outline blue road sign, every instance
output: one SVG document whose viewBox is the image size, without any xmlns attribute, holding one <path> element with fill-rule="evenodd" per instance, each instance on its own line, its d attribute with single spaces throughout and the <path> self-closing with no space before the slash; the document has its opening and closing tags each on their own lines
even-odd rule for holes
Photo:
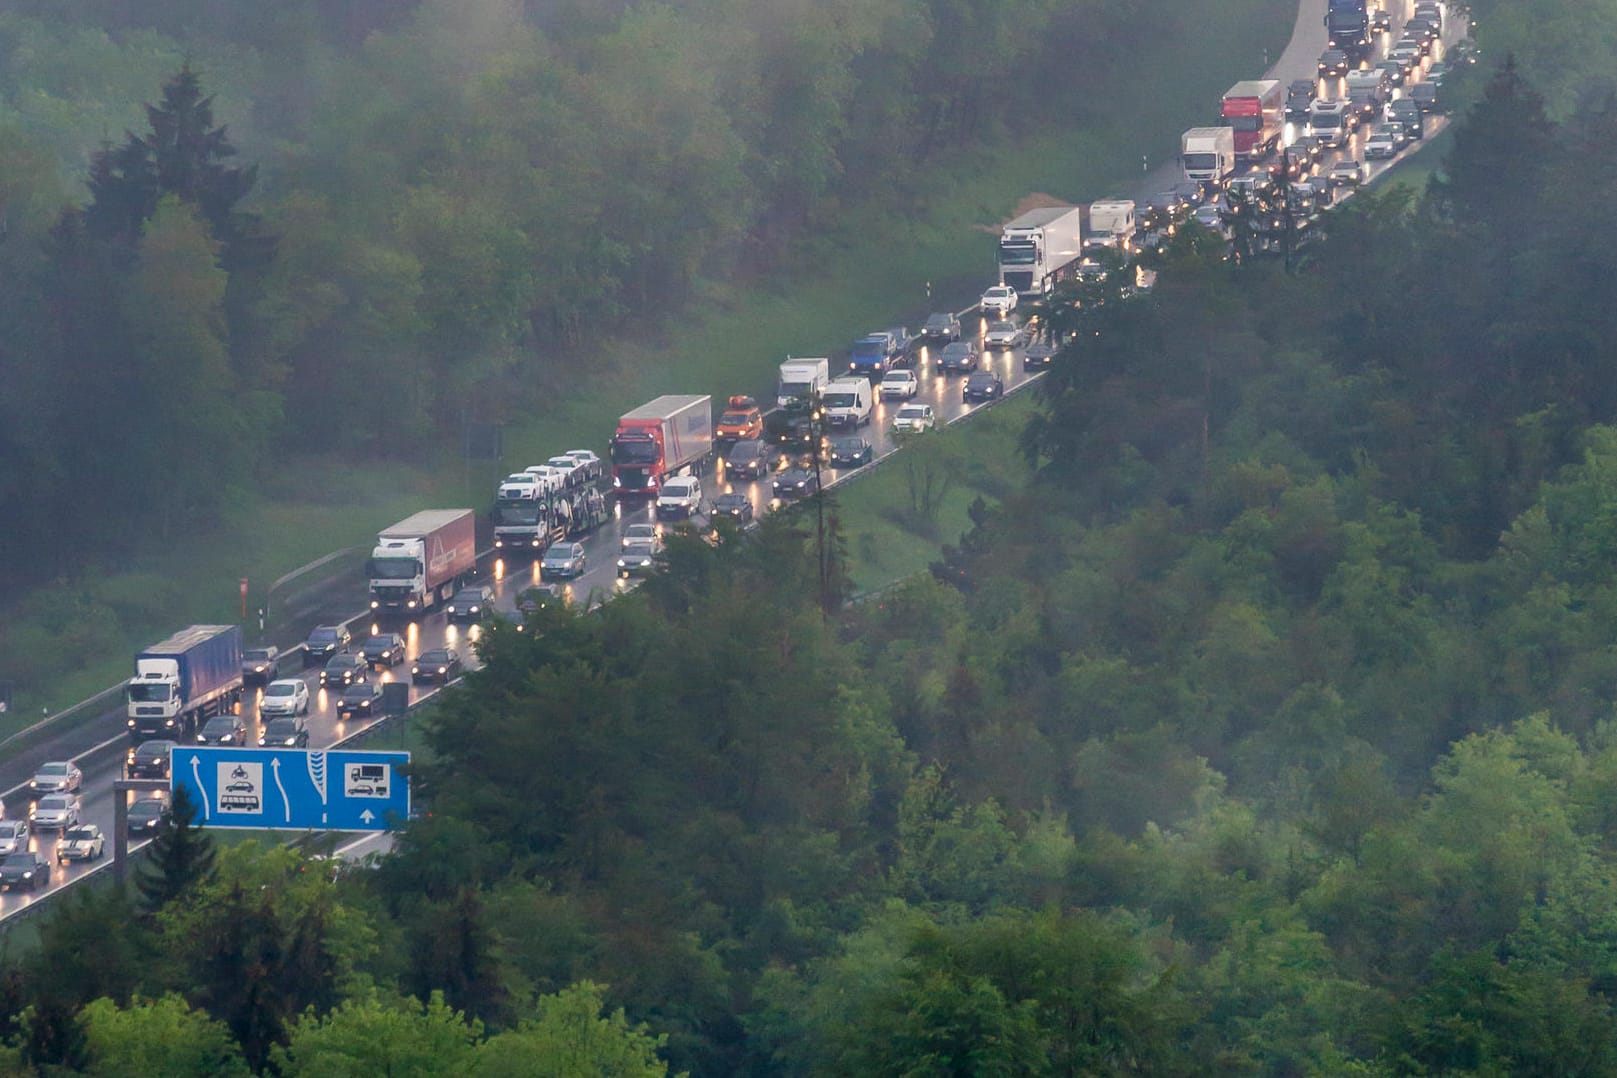
<svg viewBox="0 0 1617 1078">
<path fill-rule="evenodd" d="M 298 830 L 382 831 L 400 825 L 409 818 L 410 792 L 403 769 L 409 762 L 409 752 L 321 751 L 227 747 L 178 746 L 173 752 L 172 788 L 185 787 L 198 810 L 198 824 L 209 827 Z"/>
</svg>

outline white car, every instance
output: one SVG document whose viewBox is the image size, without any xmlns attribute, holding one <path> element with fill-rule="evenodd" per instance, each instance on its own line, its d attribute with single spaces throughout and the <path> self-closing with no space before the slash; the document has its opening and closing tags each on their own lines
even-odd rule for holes
<svg viewBox="0 0 1617 1078">
<path fill-rule="evenodd" d="M 95 861 L 105 854 L 105 838 L 100 828 L 93 824 L 78 824 L 66 830 L 57 847 L 56 858 L 59 863 L 71 861 Z"/>
<path fill-rule="evenodd" d="M 29 824 L 22 820 L 12 820 L 10 821 L 0 821 L 0 856 L 27 850 L 30 838 Z"/>
<path fill-rule="evenodd" d="M 895 432 L 907 432 L 918 433 L 935 428 L 935 413 L 931 405 L 911 403 L 903 406 L 899 409 L 892 423 L 892 427 Z"/>
<path fill-rule="evenodd" d="M 702 499 L 701 486 L 699 480 L 691 476 L 677 476 L 663 481 L 656 503 L 656 512 L 659 517 L 689 517 L 695 514 L 700 507 Z"/>
<path fill-rule="evenodd" d="M 524 469 L 524 473 L 535 477 L 539 485 L 541 495 L 556 493 L 562 490 L 566 485 L 570 471 L 564 471 L 548 464 L 532 465 Z"/>
<path fill-rule="evenodd" d="M 1009 320 L 998 320 L 989 325 L 984 337 L 985 346 L 995 348 L 1014 348 L 1022 343 L 1025 335 L 1022 327 Z"/>
<path fill-rule="evenodd" d="M 497 492 L 497 498 L 501 501 L 530 501 L 539 499 L 543 493 L 539 478 L 534 475 L 525 472 L 510 474 L 500 485 Z"/>
<path fill-rule="evenodd" d="M 30 793 L 37 795 L 41 794 L 66 792 L 70 793 L 80 791 L 82 784 L 82 774 L 79 768 L 70 762 L 49 762 L 39 768 L 29 782 Z"/>
<path fill-rule="evenodd" d="M 1386 130 L 1379 130 L 1371 133 L 1364 146 L 1364 155 L 1366 159 L 1384 159 L 1396 156 L 1400 148 L 1396 134 Z"/>
<path fill-rule="evenodd" d="M 620 543 L 620 550 L 627 550 L 631 544 L 648 541 L 660 546 L 660 529 L 656 524 L 646 523 L 628 524 L 623 531 Z"/>
<path fill-rule="evenodd" d="M 909 399 L 915 397 L 920 391 L 920 381 L 913 371 L 907 369 L 889 370 L 883 377 L 879 387 L 880 396 L 884 399 Z"/>
<path fill-rule="evenodd" d="M 78 823 L 81 811 L 81 803 L 77 796 L 69 794 L 53 794 L 40 799 L 30 812 L 30 822 L 34 830 L 64 830 Z"/>
<path fill-rule="evenodd" d="M 306 715 L 310 708 L 310 696 L 307 683 L 300 679 L 282 679 L 271 682 L 265 689 L 259 705 L 259 716 L 264 718 Z"/>
<path fill-rule="evenodd" d="M 601 460 L 593 451 L 575 449 L 566 451 L 564 455 L 574 460 L 582 472 L 584 480 L 588 482 L 600 479 L 603 473 L 603 464 Z"/>
<path fill-rule="evenodd" d="M 569 455 L 552 456 L 547 460 L 546 465 L 564 476 L 566 485 L 571 486 L 580 485 L 586 481 L 579 462 Z"/>
<path fill-rule="evenodd" d="M 989 288 L 980 298 L 980 306 L 985 314 L 994 314 L 1001 318 L 1005 317 L 1016 308 L 1019 298 L 1017 292 L 1009 286 L 1001 284 Z"/>
</svg>

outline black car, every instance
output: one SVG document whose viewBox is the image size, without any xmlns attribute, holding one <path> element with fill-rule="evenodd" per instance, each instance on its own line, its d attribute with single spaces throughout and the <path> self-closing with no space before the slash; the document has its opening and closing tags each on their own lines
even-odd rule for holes
<svg viewBox="0 0 1617 1078">
<path fill-rule="evenodd" d="M 241 718 L 233 713 L 211 717 L 197 735 L 197 743 L 208 745 L 244 745 L 246 740 L 246 730 Z"/>
<path fill-rule="evenodd" d="M 921 337 L 928 342 L 950 342 L 958 340 L 961 335 L 961 327 L 959 319 L 955 314 L 947 312 L 938 312 L 930 315 L 921 329 Z"/>
<path fill-rule="evenodd" d="M 814 494 L 819 488 L 819 481 L 815 472 L 805 469 L 793 468 L 782 472 L 773 479 L 772 487 L 776 496 L 782 498 L 793 498 Z"/>
<path fill-rule="evenodd" d="M 126 777 L 162 779 L 170 776 L 171 760 L 175 741 L 158 739 L 145 741 L 128 751 L 125 764 Z"/>
<path fill-rule="evenodd" d="M 788 451 L 812 449 L 814 438 L 812 416 L 804 411 L 791 411 L 779 409 L 765 416 L 765 439 L 772 444 L 779 446 Z"/>
<path fill-rule="evenodd" d="M 994 371 L 980 370 L 969 375 L 962 388 L 962 399 L 967 400 L 993 400 L 1003 395 L 1004 388 L 1003 379 Z"/>
<path fill-rule="evenodd" d="M 862 435 L 846 435 L 832 439 L 829 458 L 831 465 L 838 468 L 854 468 L 872 462 L 875 449 L 870 438 Z"/>
<path fill-rule="evenodd" d="M 273 645 L 243 650 L 241 664 L 243 685 L 266 685 L 279 676 L 279 649 Z"/>
<path fill-rule="evenodd" d="M 126 824 L 127 833 L 131 837 L 148 837 L 156 832 L 167 809 L 166 802 L 157 798 L 143 798 L 130 805 L 127 811 Z"/>
<path fill-rule="evenodd" d="M 1338 49 L 1327 49 L 1320 56 L 1318 62 L 1318 72 L 1321 77 L 1330 78 L 1344 77 L 1349 69 L 1349 61 L 1345 51 Z"/>
<path fill-rule="evenodd" d="M 329 659 L 333 656 L 348 649 L 353 641 L 347 626 L 316 626 L 309 634 L 305 642 L 304 661 L 306 667 Z"/>
<path fill-rule="evenodd" d="M 350 685 L 367 679 L 369 665 L 361 654 L 344 652 L 337 655 L 329 660 L 320 675 L 320 686 L 327 688 L 344 688 Z"/>
<path fill-rule="evenodd" d="M 754 509 L 752 501 L 747 495 L 740 493 L 728 493 L 720 495 L 713 500 L 711 512 L 712 517 L 727 517 L 742 525 L 750 523 L 754 518 Z"/>
<path fill-rule="evenodd" d="M 30 890 L 35 891 L 49 883 L 51 866 L 49 861 L 40 855 L 29 851 L 20 851 L 6 856 L 0 863 L 0 891 Z"/>
<path fill-rule="evenodd" d="M 733 476 L 757 478 L 767 474 L 771 469 L 775 454 L 773 450 L 756 438 L 735 442 L 725 455 L 727 471 Z"/>
<path fill-rule="evenodd" d="M 1193 208 L 1205 202 L 1208 196 L 1207 188 L 1201 183 L 1187 180 L 1176 184 L 1173 189 L 1184 201 L 1187 208 Z"/>
<path fill-rule="evenodd" d="M 1392 17 L 1390 12 L 1384 8 L 1378 7 L 1371 12 L 1371 28 L 1373 33 L 1385 33 L 1390 32 L 1392 25 Z"/>
<path fill-rule="evenodd" d="M 366 682 L 352 685 L 344 691 L 338 702 L 337 711 L 339 719 L 360 716 L 369 716 L 377 710 L 383 693 L 382 684 Z"/>
<path fill-rule="evenodd" d="M 940 372 L 970 372 L 980 368 L 981 358 L 976 343 L 969 341 L 959 341 L 946 346 L 939 357 L 938 364 Z"/>
<path fill-rule="evenodd" d="M 655 569 L 658 552 L 658 545 L 653 540 L 637 540 L 626 543 L 621 550 L 616 564 L 618 577 L 626 579 L 633 576 L 647 576 Z"/>
<path fill-rule="evenodd" d="M 371 666 L 381 665 L 392 667 L 406 660 L 406 646 L 401 636 L 396 633 L 380 633 L 368 637 L 359 652 L 366 665 Z"/>
<path fill-rule="evenodd" d="M 1420 141 L 1424 136 L 1424 117 L 1417 102 L 1406 98 L 1401 98 L 1390 103 L 1386 110 L 1387 119 L 1400 124 L 1411 139 Z"/>
<path fill-rule="evenodd" d="M 275 718 L 269 722 L 259 740 L 259 746 L 273 748 L 306 748 L 310 739 L 306 724 L 302 718 L 294 716 Z"/>
<path fill-rule="evenodd" d="M 1315 99 L 1317 84 L 1313 79 L 1299 79 L 1291 82 L 1288 88 L 1288 93 L 1285 105 L 1285 119 L 1304 123 L 1308 118 L 1310 106 Z"/>
<path fill-rule="evenodd" d="M 479 584 L 464 587 L 458 590 L 446 607 L 446 618 L 452 622 L 476 622 L 486 617 L 493 611 L 494 595 L 492 588 L 486 585 Z"/>
<path fill-rule="evenodd" d="M 1421 82 L 1409 88 L 1408 96 L 1424 114 L 1439 111 L 1440 100 L 1437 86 L 1429 82 Z"/>
<path fill-rule="evenodd" d="M 1023 370 L 1043 369 L 1050 365 L 1058 350 L 1053 344 L 1043 340 L 1035 340 L 1028 345 L 1023 354 Z"/>
<path fill-rule="evenodd" d="M 431 683 L 446 684 L 461 674 L 463 665 L 457 650 L 450 648 L 437 648 L 422 652 L 412 665 L 411 674 L 412 683 Z"/>
<path fill-rule="evenodd" d="M 1387 59 L 1375 63 L 1375 69 L 1383 72 L 1386 76 L 1388 85 L 1392 87 L 1399 87 L 1404 84 L 1408 75 L 1408 70 L 1405 65 L 1395 60 Z"/>
</svg>

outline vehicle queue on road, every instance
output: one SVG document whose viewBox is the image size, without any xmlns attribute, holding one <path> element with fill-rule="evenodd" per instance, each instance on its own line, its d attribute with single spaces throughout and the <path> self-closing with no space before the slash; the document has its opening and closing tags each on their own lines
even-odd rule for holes
<svg viewBox="0 0 1617 1078">
<path fill-rule="evenodd" d="M 620 501 L 606 508 L 605 462 L 588 450 L 571 450 L 522 471 L 533 480 L 515 480 L 535 493 L 520 498 L 502 482 L 496 504 L 565 499 L 573 519 L 536 556 L 502 549 L 485 579 L 455 593 L 462 607 L 412 621 L 400 634 L 372 624 L 369 636 L 356 641 L 346 623 L 316 627 L 302 650 L 305 671 L 286 678 L 272 649 L 269 669 L 252 671 L 262 687 L 220 728 L 228 738 L 265 745 L 325 747 L 376 721 L 382 685 L 408 676 L 414 700 L 430 695 L 477 665 L 474 648 L 482 620 L 495 614 L 518 617 L 542 600 L 589 602 L 628 585 L 656 565 L 662 527 L 652 505 Z M 923 433 L 971 412 L 973 401 L 989 403 L 1041 373 L 1057 349 L 1016 319 L 1017 292 L 997 282 L 982 295 L 972 321 L 950 312 L 933 313 L 919 337 L 875 381 L 870 433 L 850 431 L 824 444 L 828 485 L 896 450 L 899 436 Z M 0 919 L 16 911 L 16 890 L 32 899 L 75 880 L 104 856 L 111 820 L 111 781 L 120 776 L 163 778 L 185 743 L 147 738 L 112 760 L 53 761 L 41 767 L 16 813 L 0 815 Z M 807 490 L 800 462 L 756 436 L 721 439 L 715 481 L 694 520 L 701 528 L 721 515 L 744 525 Z M 1463 40 L 1444 60 L 1441 34 L 1371 65 L 1404 91 L 1385 106 L 1410 120 L 1410 104 L 1430 116 L 1448 64 L 1475 59 Z M 1224 231 L 1231 206 L 1224 191 L 1201 189 L 1201 205 L 1180 189 L 1145 199 L 1129 248 L 1136 254 L 1159 243 L 1189 218 Z M 1322 189 L 1347 191 L 1372 175 L 1348 142 L 1342 160 L 1327 161 L 1310 126 L 1289 127 L 1285 153 L 1246 174 L 1270 186 L 1297 146 L 1305 161 L 1292 186 L 1319 176 Z M 127 816 L 131 840 L 142 841 L 155 832 L 167 801 L 150 795 L 135 799 Z M 1333 101 L 1342 88 L 1315 78 L 1312 97 L 1288 104 L 1288 119 L 1314 114 L 1317 101 Z M 1308 208 L 1314 214 L 1332 200 L 1322 196 Z M 59 790 L 39 784 L 72 776 Z M 58 836 L 53 847 L 42 841 L 45 833 Z"/>
</svg>

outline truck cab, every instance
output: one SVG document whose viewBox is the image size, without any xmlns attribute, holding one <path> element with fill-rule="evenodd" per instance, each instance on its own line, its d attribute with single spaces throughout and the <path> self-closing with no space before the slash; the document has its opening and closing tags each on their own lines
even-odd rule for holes
<svg viewBox="0 0 1617 1078">
<path fill-rule="evenodd" d="M 1132 200 L 1120 199 L 1108 199 L 1094 201 L 1090 207 L 1089 226 L 1085 236 L 1084 247 L 1088 250 L 1113 249 L 1125 252 L 1131 246 L 1136 226 L 1135 217 L 1136 205 Z"/>
<path fill-rule="evenodd" d="M 855 341 L 851 349 L 848 368 L 850 372 L 879 379 L 887 370 L 901 364 L 908 352 L 909 336 L 907 329 L 895 328 L 863 336 Z"/>
</svg>

